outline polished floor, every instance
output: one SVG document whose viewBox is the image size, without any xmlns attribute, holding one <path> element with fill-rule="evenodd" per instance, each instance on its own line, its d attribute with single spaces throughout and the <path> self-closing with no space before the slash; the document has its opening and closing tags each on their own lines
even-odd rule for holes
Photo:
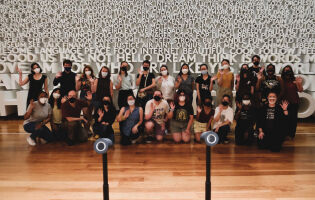
<svg viewBox="0 0 315 200">
<path fill-rule="evenodd" d="M 102 200 L 102 157 L 94 152 L 92 141 L 74 146 L 68 146 L 62 143 L 42 144 L 32 147 L 26 143 L 27 134 L 23 134 L 22 120 L 0 120 L 0 200 L 49 200 Z M 221 144 L 212 148 L 212 199 L 292 199 L 296 200 L 315 199 L 315 123 L 299 123 L 297 138 L 293 141 L 286 141 L 283 150 L 279 153 L 272 153 L 267 150 L 259 150 L 254 146 L 246 147 L 235 146 L 233 142 L 226 145 Z M 125 147 L 117 145 L 108 152 L 109 182 L 110 200 L 200 200 L 204 199 L 205 167 L 205 144 L 173 144 L 170 140 L 160 144 L 141 144 Z"/>
</svg>

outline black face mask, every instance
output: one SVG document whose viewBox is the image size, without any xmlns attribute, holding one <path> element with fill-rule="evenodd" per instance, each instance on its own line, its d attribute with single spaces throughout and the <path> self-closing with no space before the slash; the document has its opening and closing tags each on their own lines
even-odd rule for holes
<svg viewBox="0 0 315 200">
<path fill-rule="evenodd" d="M 271 69 L 266 71 L 268 72 L 266 73 L 270 74 L 274 74 L 275 72 L 275 70 Z"/>
<path fill-rule="evenodd" d="M 284 74 L 288 76 L 294 75 L 293 74 L 293 73 L 290 69 L 289 71 L 285 71 Z"/>
<path fill-rule="evenodd" d="M 229 105 L 229 103 L 225 101 L 222 101 L 222 105 L 225 106 Z"/>
<path fill-rule="evenodd" d="M 66 72 L 71 72 L 71 67 L 66 67 L 64 68 Z"/>
<path fill-rule="evenodd" d="M 127 71 L 127 67 L 121 67 L 121 70 L 126 72 Z"/>
<path fill-rule="evenodd" d="M 161 97 L 159 96 L 154 96 L 154 98 L 153 96 L 154 100 L 159 101 L 161 100 Z"/>
<path fill-rule="evenodd" d="M 208 107 L 210 107 L 212 105 L 211 102 L 204 102 L 204 105 Z"/>
<path fill-rule="evenodd" d="M 74 103 L 76 100 L 77 99 L 73 97 L 69 99 L 70 104 L 71 103 Z"/>
<path fill-rule="evenodd" d="M 103 104 L 106 105 L 110 105 L 110 102 L 105 100 L 104 102 L 103 100 Z"/>
<path fill-rule="evenodd" d="M 252 63 L 256 66 L 258 66 L 260 62 L 258 61 L 256 61 Z"/>
<path fill-rule="evenodd" d="M 149 67 L 143 67 L 144 72 L 145 71 L 148 71 L 149 69 Z"/>
</svg>

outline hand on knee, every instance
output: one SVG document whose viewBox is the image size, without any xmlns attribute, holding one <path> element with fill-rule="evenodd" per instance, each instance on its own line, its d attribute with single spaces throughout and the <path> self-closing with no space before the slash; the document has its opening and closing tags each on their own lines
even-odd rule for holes
<svg viewBox="0 0 315 200">
<path fill-rule="evenodd" d="M 154 126 L 153 122 L 149 122 L 151 121 L 145 123 L 145 128 L 146 132 L 152 132 L 154 127 Z"/>
</svg>

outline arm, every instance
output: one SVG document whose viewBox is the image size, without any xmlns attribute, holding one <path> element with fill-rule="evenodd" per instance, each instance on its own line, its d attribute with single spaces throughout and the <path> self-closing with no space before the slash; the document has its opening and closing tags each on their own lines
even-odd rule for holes
<svg viewBox="0 0 315 200">
<path fill-rule="evenodd" d="M 136 86 L 139 86 L 141 81 L 141 79 L 143 75 L 143 73 L 139 73 L 138 77 L 136 81 Z M 147 76 L 149 75 L 148 73 Z"/>
<path fill-rule="evenodd" d="M 26 120 L 29 119 L 33 111 L 33 106 L 31 106 L 31 102 L 27 111 L 24 116 L 25 121 Z"/>
<path fill-rule="evenodd" d="M 180 76 L 178 75 L 175 82 L 175 89 L 178 89 L 180 85 L 182 80 Z"/>
<path fill-rule="evenodd" d="M 82 117 L 78 118 L 72 117 L 65 117 L 67 121 L 71 122 L 74 121 L 79 121 L 84 120 L 84 121 L 86 120 Z"/>
<path fill-rule="evenodd" d="M 199 104 L 200 102 L 201 104 L 201 100 L 199 87 L 199 83 L 196 82 L 196 90 Z"/>
<path fill-rule="evenodd" d="M 223 73 L 222 75 L 219 71 L 217 75 L 218 79 L 218 85 L 221 86 L 222 86 L 223 82 Z"/>
<path fill-rule="evenodd" d="M 240 75 L 238 74 L 236 78 L 236 82 L 235 89 L 237 92 L 239 90 L 240 80 Z"/>
<path fill-rule="evenodd" d="M 117 117 L 116 118 L 118 122 L 120 122 L 124 121 L 123 116 L 124 111 L 125 113 L 125 107 L 122 107 Z"/>
<path fill-rule="evenodd" d="M 118 91 L 121 87 L 122 83 L 122 79 L 120 75 L 118 75 L 117 79 L 118 77 L 118 83 L 119 84 L 115 85 L 115 87 Z"/>
<path fill-rule="evenodd" d="M 113 83 L 114 82 L 110 81 L 110 94 L 113 99 Z"/>
<path fill-rule="evenodd" d="M 19 85 L 22 86 L 28 83 L 29 81 L 28 75 L 23 81 L 22 78 L 22 73 L 20 73 L 19 76 Z"/>
<path fill-rule="evenodd" d="M 193 123 L 194 117 L 193 115 L 190 115 L 190 118 L 187 126 L 186 131 L 190 132 L 190 129 Z"/>
<path fill-rule="evenodd" d="M 277 78 L 280 84 L 280 93 L 278 98 L 281 100 L 284 94 L 283 95 L 284 92 L 283 87 L 284 89 L 284 84 L 282 79 L 281 78 L 277 76 Z"/>
<path fill-rule="evenodd" d="M 148 113 L 145 114 L 145 120 L 147 120 L 151 119 L 152 116 L 154 112 L 155 108 L 154 109 L 154 104 L 152 101 L 149 106 L 147 102 L 145 110 L 149 110 Z"/>
<path fill-rule="evenodd" d="M 48 84 L 48 78 L 46 77 L 44 84 L 44 88 L 45 92 L 49 95 Z"/>
<path fill-rule="evenodd" d="M 56 74 L 56 76 L 53 81 L 53 85 L 55 86 L 59 84 L 61 80 L 61 72 L 60 72 Z"/>
<path fill-rule="evenodd" d="M 152 79 L 152 84 L 142 89 L 147 90 L 148 90 L 155 87 L 156 86 L 155 79 Z"/>
<path fill-rule="evenodd" d="M 211 124 L 213 120 L 213 116 L 212 116 L 207 124 L 207 130 L 210 130 Z"/>
<path fill-rule="evenodd" d="M 92 93 L 95 93 L 97 90 L 98 79 L 96 79 L 93 84 L 91 88 Z"/>
<path fill-rule="evenodd" d="M 302 92 L 303 90 L 302 81 L 303 81 L 301 77 L 297 77 L 295 83 L 297 87 L 298 91 L 298 92 Z"/>
<path fill-rule="evenodd" d="M 76 91 L 79 91 L 81 86 L 81 83 L 80 78 L 76 78 L 75 80 L 76 84 L 75 85 Z"/>
<path fill-rule="evenodd" d="M 214 117 L 214 120 L 212 121 L 216 122 L 220 120 L 222 109 L 220 108 L 221 109 L 217 109 L 216 108 L 217 112 Z"/>
<path fill-rule="evenodd" d="M 142 124 L 143 120 L 143 110 L 140 106 L 139 111 L 140 117 L 139 121 L 136 125 L 138 126 Z"/>
<path fill-rule="evenodd" d="M 234 87 L 234 74 L 232 73 L 231 87 L 232 91 Z"/>
</svg>

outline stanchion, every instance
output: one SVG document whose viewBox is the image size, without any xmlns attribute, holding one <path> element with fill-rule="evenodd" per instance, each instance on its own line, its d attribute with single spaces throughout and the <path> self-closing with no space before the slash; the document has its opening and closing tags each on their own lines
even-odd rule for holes
<svg viewBox="0 0 315 200">
<path fill-rule="evenodd" d="M 111 140 L 106 138 L 100 138 L 94 142 L 94 149 L 98 154 L 102 154 L 103 164 L 103 199 L 105 200 L 109 200 L 109 192 L 108 175 L 108 168 L 107 155 L 107 151 L 109 147 L 113 144 Z"/>
<path fill-rule="evenodd" d="M 215 145 L 219 142 L 219 138 L 217 134 L 215 132 L 211 131 L 207 131 L 207 132 L 202 133 L 201 138 L 205 141 L 206 145 L 206 173 L 205 192 L 205 200 L 211 200 L 211 149 L 210 147 Z"/>
</svg>

